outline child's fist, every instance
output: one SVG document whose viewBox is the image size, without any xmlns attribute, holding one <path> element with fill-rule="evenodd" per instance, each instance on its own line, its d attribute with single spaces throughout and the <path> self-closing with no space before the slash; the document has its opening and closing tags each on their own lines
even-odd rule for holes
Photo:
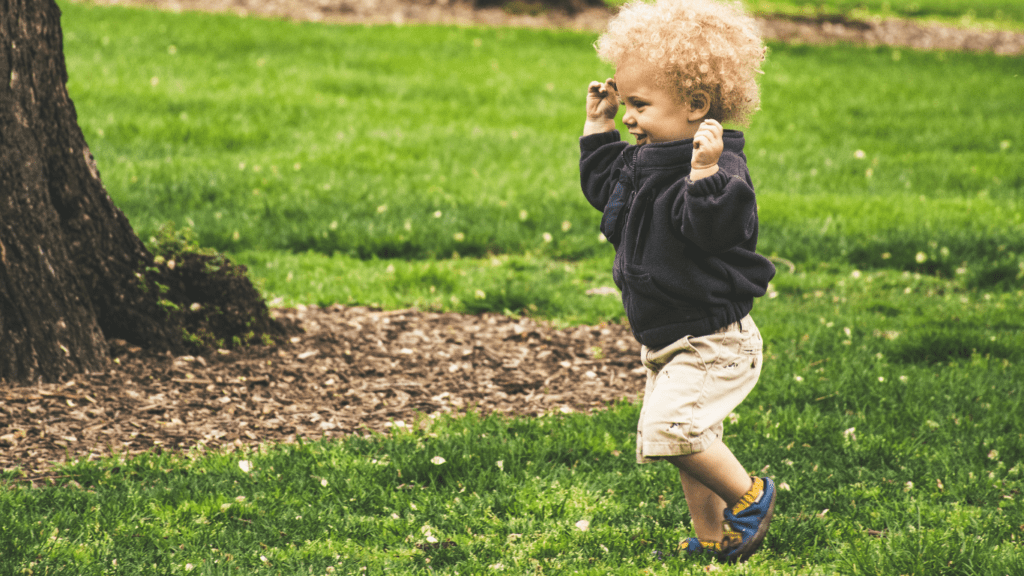
<svg viewBox="0 0 1024 576">
<path fill-rule="evenodd" d="M 691 170 L 698 170 L 708 169 L 717 165 L 724 147 L 723 138 L 723 129 L 720 123 L 712 119 L 706 119 L 700 126 L 694 137 L 693 151 L 691 161 Z"/>
<path fill-rule="evenodd" d="M 618 96 L 614 79 L 610 78 L 603 83 L 598 81 L 593 81 L 589 84 L 587 99 L 587 119 L 594 121 L 603 120 L 607 119 L 612 120 L 616 117 L 619 106 Z"/>
</svg>

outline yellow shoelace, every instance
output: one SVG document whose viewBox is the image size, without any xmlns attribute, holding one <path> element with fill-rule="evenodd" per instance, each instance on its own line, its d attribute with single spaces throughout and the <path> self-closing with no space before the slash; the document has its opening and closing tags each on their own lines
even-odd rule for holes
<svg viewBox="0 0 1024 576">
<path fill-rule="evenodd" d="M 764 483 L 762 479 L 758 477 L 754 477 L 752 486 L 748 492 L 731 508 L 732 514 L 738 514 L 749 507 L 759 499 L 764 489 Z"/>
</svg>

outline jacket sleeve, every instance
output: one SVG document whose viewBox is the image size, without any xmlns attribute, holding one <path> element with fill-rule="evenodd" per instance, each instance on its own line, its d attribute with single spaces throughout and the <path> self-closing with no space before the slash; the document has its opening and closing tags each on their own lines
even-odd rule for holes
<svg viewBox="0 0 1024 576">
<path fill-rule="evenodd" d="M 628 144 L 621 141 L 619 131 L 610 131 L 602 133 L 581 137 L 580 142 L 581 155 L 580 162 L 580 170 L 581 186 L 584 194 L 592 206 L 603 212 L 606 206 L 617 181 L 622 167 L 621 154 Z"/>
<path fill-rule="evenodd" d="M 681 187 L 673 203 L 673 223 L 686 238 L 708 253 L 722 253 L 747 241 L 757 233 L 757 209 L 754 191 L 743 161 L 736 157 L 727 158 L 724 154 L 719 163 L 720 169 L 716 174 L 693 182 L 687 175 L 677 186 Z"/>
</svg>

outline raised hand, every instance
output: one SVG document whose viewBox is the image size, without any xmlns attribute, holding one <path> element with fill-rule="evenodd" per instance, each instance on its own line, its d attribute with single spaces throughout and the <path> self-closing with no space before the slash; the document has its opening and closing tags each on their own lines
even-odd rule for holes
<svg viewBox="0 0 1024 576">
<path fill-rule="evenodd" d="M 617 114 L 619 106 L 618 96 L 615 82 L 613 78 L 608 78 L 605 82 L 593 81 L 589 85 L 586 103 L 587 109 L 587 120 L 591 121 L 614 120 Z"/>
<path fill-rule="evenodd" d="M 703 121 L 694 137 L 694 143 L 691 164 L 691 170 L 705 170 L 716 166 L 724 148 L 723 137 L 723 128 L 720 123 L 712 119 Z"/>
</svg>

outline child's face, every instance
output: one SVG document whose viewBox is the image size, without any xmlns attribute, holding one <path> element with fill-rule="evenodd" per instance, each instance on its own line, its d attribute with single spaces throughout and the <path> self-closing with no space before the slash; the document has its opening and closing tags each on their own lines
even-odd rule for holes
<svg viewBox="0 0 1024 576">
<path fill-rule="evenodd" d="M 634 60 L 617 67 L 615 79 L 618 93 L 626 108 L 623 122 L 635 138 L 637 145 L 660 142 L 666 142 L 691 138 L 695 135 L 700 125 L 701 115 L 697 113 L 698 118 L 694 121 L 695 113 L 688 104 L 683 101 L 677 93 L 657 84 L 655 79 L 658 71 L 652 64 Z"/>
</svg>

